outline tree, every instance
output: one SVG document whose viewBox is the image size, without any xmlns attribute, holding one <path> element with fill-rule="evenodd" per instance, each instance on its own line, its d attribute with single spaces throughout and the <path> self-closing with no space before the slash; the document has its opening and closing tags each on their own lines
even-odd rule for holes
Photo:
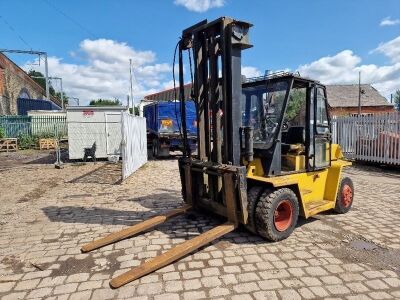
<svg viewBox="0 0 400 300">
<path fill-rule="evenodd" d="M 29 76 L 38 84 L 45 90 L 46 90 L 46 87 L 44 75 L 40 72 L 34 70 L 30 70 L 28 73 L 28 77 Z M 61 92 L 56 92 L 50 83 L 49 90 L 50 95 L 59 99 L 61 104 Z M 68 102 L 68 97 L 64 91 L 63 90 L 64 104 L 64 108 L 67 106 Z"/>
<path fill-rule="evenodd" d="M 304 108 L 305 111 L 305 109 L 304 104 L 305 106 L 306 100 L 305 102 L 306 96 L 305 89 L 293 89 L 292 91 L 291 89 L 289 101 L 286 110 L 285 117 L 287 121 L 290 121 L 296 118 L 296 117 L 299 118 L 301 109 Z"/>
<path fill-rule="evenodd" d="M 69 101 L 69 98 L 63 90 L 63 97 L 64 103 L 64 107 L 68 105 Z M 56 92 L 55 94 L 55 98 L 56 97 L 61 100 L 61 92 Z"/>
<path fill-rule="evenodd" d="M 400 110 L 400 90 L 396 90 L 395 95 L 394 93 L 394 98 L 395 108 L 398 110 Z"/>
<path fill-rule="evenodd" d="M 99 99 L 95 100 L 91 100 L 89 104 L 89 105 L 94 106 L 120 106 L 123 104 L 117 99 L 112 100 L 108 99 Z"/>
<path fill-rule="evenodd" d="M 28 73 L 28 77 L 29 76 L 38 84 L 44 89 L 42 90 L 46 90 L 46 81 L 44 77 L 45 77 L 42 73 L 34 70 L 30 70 Z M 53 87 L 50 84 L 49 88 L 49 92 L 51 96 L 55 96 L 56 94 L 56 93 Z M 34 78 L 36 77 L 43 77 L 41 78 Z"/>
<path fill-rule="evenodd" d="M 134 106 L 134 110 L 131 108 L 129 108 L 129 110 L 130 114 L 134 114 L 135 116 L 139 116 L 139 108 L 138 106 Z"/>
</svg>

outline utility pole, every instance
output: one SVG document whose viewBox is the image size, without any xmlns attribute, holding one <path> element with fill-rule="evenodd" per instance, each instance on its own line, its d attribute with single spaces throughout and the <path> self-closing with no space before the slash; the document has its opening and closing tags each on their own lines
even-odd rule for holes
<svg viewBox="0 0 400 300">
<path fill-rule="evenodd" d="M 128 94 L 127 97 L 127 108 L 129 114 L 130 102 L 130 98 Z"/>
<path fill-rule="evenodd" d="M 45 72 L 46 88 L 46 96 L 47 100 L 50 100 L 49 88 L 49 84 L 48 80 L 49 82 L 48 71 L 48 66 L 47 53 L 44 53 L 45 63 Z M 62 82 L 61 84 L 61 90 L 62 88 Z M 63 104 L 63 99 L 62 102 Z"/>
<path fill-rule="evenodd" d="M 29 54 L 38 55 L 39 57 L 39 64 L 40 62 L 40 57 L 43 56 L 45 60 L 45 72 L 46 88 L 45 87 L 46 93 L 46 99 L 49 100 L 50 100 L 48 76 L 48 67 L 47 52 L 40 51 L 24 50 L 3 49 L 2 49 L 0 49 L 0 52 L 10 53 L 25 54 Z"/>
<path fill-rule="evenodd" d="M 132 102 L 132 112 L 134 115 L 134 108 L 133 91 L 132 74 L 132 59 L 129 59 L 130 65 L 130 98 Z M 128 102 L 128 111 L 129 109 L 129 100 Z"/>
<path fill-rule="evenodd" d="M 359 82 L 358 97 L 358 114 L 360 117 L 361 113 L 361 71 L 359 71 Z"/>
<path fill-rule="evenodd" d="M 32 76 L 32 78 L 44 78 L 47 80 L 45 81 L 50 80 L 60 80 L 61 97 L 62 107 L 63 111 L 64 109 L 64 98 L 63 91 L 62 78 L 58 77 L 46 77 L 36 76 Z M 49 89 L 48 85 L 46 85 L 46 92 L 47 94 L 47 89 Z M 49 98 L 46 100 L 50 100 Z"/>
<path fill-rule="evenodd" d="M 64 102 L 64 95 L 63 91 L 62 78 L 59 78 L 60 82 L 61 95 L 62 107 L 63 111 L 65 109 Z"/>
</svg>

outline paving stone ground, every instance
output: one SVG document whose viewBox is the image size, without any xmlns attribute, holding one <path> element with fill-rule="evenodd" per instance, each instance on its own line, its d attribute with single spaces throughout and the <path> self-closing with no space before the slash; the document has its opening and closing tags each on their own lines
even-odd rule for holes
<svg viewBox="0 0 400 300">
<path fill-rule="evenodd" d="M 0 299 L 7 299 L 191 299 L 380 299 L 400 299 L 400 175 L 398 171 L 375 167 L 355 166 L 345 172 L 354 180 L 356 192 L 353 209 L 347 214 L 324 213 L 308 220 L 301 219 L 292 236 L 280 243 L 269 243 L 241 228 L 177 262 L 116 290 L 109 289 L 109 279 L 176 245 L 218 224 L 224 220 L 197 213 L 187 214 L 146 233 L 86 254 L 80 254 L 80 245 L 182 204 L 176 159 L 151 161 L 120 185 L 120 166 L 106 163 L 68 164 L 60 171 L 41 158 L 18 154 L 10 155 L 0 154 Z"/>
</svg>

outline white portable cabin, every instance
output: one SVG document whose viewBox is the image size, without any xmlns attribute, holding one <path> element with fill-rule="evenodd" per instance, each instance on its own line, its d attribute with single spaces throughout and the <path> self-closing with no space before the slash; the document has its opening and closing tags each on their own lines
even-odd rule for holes
<svg viewBox="0 0 400 300">
<path fill-rule="evenodd" d="M 69 145 L 69 159 L 82 159 L 84 156 L 84 148 L 91 148 L 96 142 L 96 158 L 107 158 L 116 155 L 121 156 L 121 139 L 122 141 L 121 126 L 122 112 L 127 110 L 127 107 L 117 106 L 67 106 L 68 139 Z"/>
</svg>

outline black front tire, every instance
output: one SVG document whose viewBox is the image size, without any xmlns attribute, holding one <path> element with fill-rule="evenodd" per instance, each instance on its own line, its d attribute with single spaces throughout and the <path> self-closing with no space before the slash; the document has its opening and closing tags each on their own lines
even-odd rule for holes
<svg viewBox="0 0 400 300">
<path fill-rule="evenodd" d="M 293 231 L 297 223 L 299 212 L 299 203 L 296 195 L 290 188 L 282 188 L 272 192 L 268 191 L 264 192 L 261 196 L 256 207 L 255 219 L 256 223 L 256 227 L 258 234 L 268 240 L 276 242 L 288 238 Z"/>
<path fill-rule="evenodd" d="M 256 227 L 255 218 L 256 207 L 259 199 L 264 190 L 265 189 L 261 186 L 253 186 L 248 190 L 247 197 L 248 205 L 247 203 L 248 217 L 248 222 L 245 226 L 249 231 L 253 233 L 257 233 Z"/>
</svg>

